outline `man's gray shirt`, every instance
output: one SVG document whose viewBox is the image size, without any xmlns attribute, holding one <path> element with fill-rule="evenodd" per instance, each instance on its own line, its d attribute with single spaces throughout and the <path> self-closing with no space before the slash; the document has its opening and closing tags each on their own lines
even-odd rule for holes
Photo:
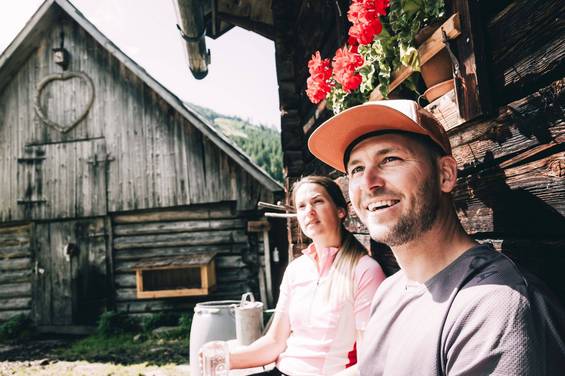
<svg viewBox="0 0 565 376">
<path fill-rule="evenodd" d="M 363 342 L 359 349 L 359 364 L 362 375 L 565 375 L 565 313 L 561 307 L 549 299 L 543 287 L 524 276 L 508 258 L 484 244 L 468 250 L 450 265 L 423 284 L 409 282 L 402 270 L 383 282 L 377 291 L 372 304 L 370 321 L 365 332 Z"/>
</svg>

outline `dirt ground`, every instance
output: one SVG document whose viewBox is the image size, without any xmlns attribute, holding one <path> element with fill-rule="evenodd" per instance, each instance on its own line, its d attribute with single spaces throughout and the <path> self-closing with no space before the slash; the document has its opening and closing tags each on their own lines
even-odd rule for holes
<svg viewBox="0 0 565 376">
<path fill-rule="evenodd" d="M 120 354 L 116 354 L 114 359 L 89 359 L 89 361 L 68 359 L 61 359 L 57 350 L 69 345 L 77 339 L 65 338 L 43 339 L 31 341 L 22 344 L 0 345 L 0 375 L 46 375 L 66 376 L 71 375 L 99 376 L 106 375 L 120 375 L 171 376 L 190 375 L 190 368 L 188 364 L 188 357 L 186 353 L 186 364 L 172 363 L 167 364 L 162 361 L 143 362 L 138 359 L 126 358 Z M 157 347 L 150 350 L 155 359 L 162 359 L 170 356 L 170 349 Z M 178 359 L 180 354 L 172 357 Z"/>
<path fill-rule="evenodd" d="M 105 376 L 110 375 L 119 376 L 123 375 L 142 376 L 190 376 L 190 367 L 188 363 L 188 348 L 179 346 L 172 346 L 168 343 L 148 348 L 140 354 L 135 354 L 118 351 L 110 356 L 94 357 L 87 360 L 65 358 L 60 355 L 60 350 L 70 346 L 77 338 L 42 338 L 19 344 L 0 344 L 0 376 L 24 375 L 43 376 Z M 262 367 L 230 371 L 230 376 L 242 376 L 264 371 Z M 266 369 L 272 368 L 274 364 L 270 364 Z"/>
</svg>

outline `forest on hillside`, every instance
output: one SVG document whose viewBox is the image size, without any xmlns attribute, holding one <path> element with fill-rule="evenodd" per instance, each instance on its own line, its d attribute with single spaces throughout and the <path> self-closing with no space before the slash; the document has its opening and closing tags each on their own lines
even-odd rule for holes
<svg viewBox="0 0 565 376">
<path fill-rule="evenodd" d="M 282 151 L 280 139 L 280 133 L 276 130 L 263 125 L 257 125 L 236 116 L 225 115 L 217 113 L 213 110 L 189 103 L 186 104 L 196 111 L 213 125 L 218 130 L 231 140 L 250 157 L 253 161 L 267 172 L 272 177 L 279 182 L 283 183 L 282 158 Z"/>
</svg>

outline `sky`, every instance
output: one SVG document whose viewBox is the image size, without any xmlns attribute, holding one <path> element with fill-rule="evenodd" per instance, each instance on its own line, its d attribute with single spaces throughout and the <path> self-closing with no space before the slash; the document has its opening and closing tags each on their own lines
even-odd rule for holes
<svg viewBox="0 0 565 376">
<path fill-rule="evenodd" d="M 206 107 L 227 115 L 235 115 L 248 120 L 280 129 L 280 112 L 276 76 L 274 43 L 266 38 L 237 27 L 215 40 L 206 37 L 206 46 L 211 52 L 211 63 L 208 68 L 208 75 L 202 80 L 194 79 L 188 67 L 183 42 L 176 27 L 176 18 L 172 0 L 71 0 L 72 4 L 109 39 L 153 77 L 181 99 Z M 0 51 L 4 51 L 43 2 L 39 0 L 1 0 L 0 5 Z"/>
</svg>

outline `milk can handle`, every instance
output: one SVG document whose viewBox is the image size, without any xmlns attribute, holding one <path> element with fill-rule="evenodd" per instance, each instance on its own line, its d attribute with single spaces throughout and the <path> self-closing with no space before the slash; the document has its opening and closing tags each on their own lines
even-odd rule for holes
<svg viewBox="0 0 565 376">
<path fill-rule="evenodd" d="M 241 306 L 245 305 L 249 297 L 249 302 L 254 302 L 255 300 L 252 292 L 247 292 L 242 295 L 241 302 Z"/>
</svg>

